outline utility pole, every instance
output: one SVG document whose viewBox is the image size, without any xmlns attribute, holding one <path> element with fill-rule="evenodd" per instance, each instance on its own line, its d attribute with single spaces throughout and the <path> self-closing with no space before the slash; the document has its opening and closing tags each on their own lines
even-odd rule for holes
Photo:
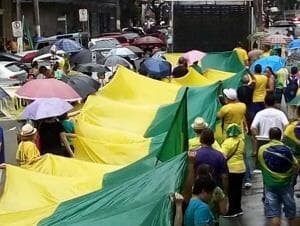
<svg viewBox="0 0 300 226">
<path fill-rule="evenodd" d="M 39 0 L 33 0 L 34 10 L 34 18 L 35 22 L 36 34 L 38 37 L 41 37 L 40 21 L 39 10 Z"/>
<path fill-rule="evenodd" d="M 120 13 L 121 15 L 120 10 L 120 0 L 117 0 L 116 3 L 116 29 L 119 30 L 121 29 L 120 16 L 121 16 Z"/>
<path fill-rule="evenodd" d="M 16 20 L 18 21 L 21 21 L 21 0 L 16 0 L 16 18 L 17 16 Z"/>
</svg>

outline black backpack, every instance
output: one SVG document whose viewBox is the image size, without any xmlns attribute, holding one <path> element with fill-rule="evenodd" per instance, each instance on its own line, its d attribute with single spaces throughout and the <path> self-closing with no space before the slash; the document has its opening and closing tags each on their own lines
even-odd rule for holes
<svg viewBox="0 0 300 226">
<path fill-rule="evenodd" d="M 298 86 L 298 78 L 295 76 L 291 76 L 286 80 L 288 80 L 287 85 L 284 91 L 284 95 L 286 100 L 286 102 L 290 102 L 297 94 Z"/>
</svg>

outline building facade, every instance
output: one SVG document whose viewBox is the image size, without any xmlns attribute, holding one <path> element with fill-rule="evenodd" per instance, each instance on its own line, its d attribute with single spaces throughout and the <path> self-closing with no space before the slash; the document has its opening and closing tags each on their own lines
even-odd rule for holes
<svg viewBox="0 0 300 226">
<path fill-rule="evenodd" d="M 96 36 L 101 33 L 105 32 L 109 32 L 117 30 L 119 22 L 119 0 L 39 0 L 39 6 L 40 28 L 42 36 L 50 36 L 59 33 L 70 33 L 82 31 L 82 30 L 90 32 L 91 36 Z M 3 25 L 1 30 L 0 28 L 0 37 L 11 38 L 11 22 L 16 20 L 16 0 L 0 0 L 0 21 Z M 35 27 L 34 8 L 32 0 L 21 0 L 20 14 L 21 16 L 29 26 L 32 35 L 35 36 Z M 88 11 L 89 18 L 88 22 L 79 22 L 79 9 L 87 9 Z"/>
</svg>

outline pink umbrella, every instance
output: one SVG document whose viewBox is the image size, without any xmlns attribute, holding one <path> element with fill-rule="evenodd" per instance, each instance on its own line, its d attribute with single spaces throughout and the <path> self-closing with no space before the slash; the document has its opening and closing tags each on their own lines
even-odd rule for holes
<svg viewBox="0 0 300 226">
<path fill-rule="evenodd" d="M 72 87 L 65 83 L 61 81 L 54 79 L 37 79 L 26 83 L 16 91 L 16 95 L 20 98 L 25 99 L 34 100 L 42 98 L 59 98 L 70 102 L 77 101 L 82 99 L 79 95 Z"/>
<path fill-rule="evenodd" d="M 276 45 L 274 44 L 286 45 L 288 44 L 293 40 L 289 37 L 284 35 L 276 34 L 274 35 L 272 35 L 268 36 L 262 40 L 262 44 L 267 45 Z"/>
<path fill-rule="evenodd" d="M 194 62 L 199 61 L 206 55 L 206 53 L 196 50 L 191 50 L 191 51 L 184 53 L 183 56 L 188 62 L 189 65 L 192 65 Z"/>
</svg>

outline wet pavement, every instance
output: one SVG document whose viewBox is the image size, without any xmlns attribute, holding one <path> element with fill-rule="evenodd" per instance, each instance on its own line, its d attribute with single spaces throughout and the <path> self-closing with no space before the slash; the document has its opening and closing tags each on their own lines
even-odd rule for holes
<svg viewBox="0 0 300 226">
<path fill-rule="evenodd" d="M 263 188 L 261 174 L 253 174 L 252 184 L 253 184 L 252 188 L 248 190 L 244 190 L 243 194 L 242 207 L 245 215 L 238 217 L 229 219 L 221 218 L 220 221 L 220 226 L 269 226 L 264 216 L 263 205 L 262 200 L 262 192 Z M 15 154 L 17 146 L 16 141 L 16 130 L 9 130 L 18 124 L 14 121 L 0 120 L 0 125 L 4 128 L 5 132 L 5 143 L 6 159 L 8 163 L 15 164 Z M 297 213 L 297 222 L 294 226 L 300 226 L 300 199 L 296 197 Z M 296 186 L 296 193 L 300 194 L 300 180 L 298 180 L 298 184 Z M 282 226 L 287 226 L 286 220 L 284 218 L 282 221 Z"/>
</svg>

